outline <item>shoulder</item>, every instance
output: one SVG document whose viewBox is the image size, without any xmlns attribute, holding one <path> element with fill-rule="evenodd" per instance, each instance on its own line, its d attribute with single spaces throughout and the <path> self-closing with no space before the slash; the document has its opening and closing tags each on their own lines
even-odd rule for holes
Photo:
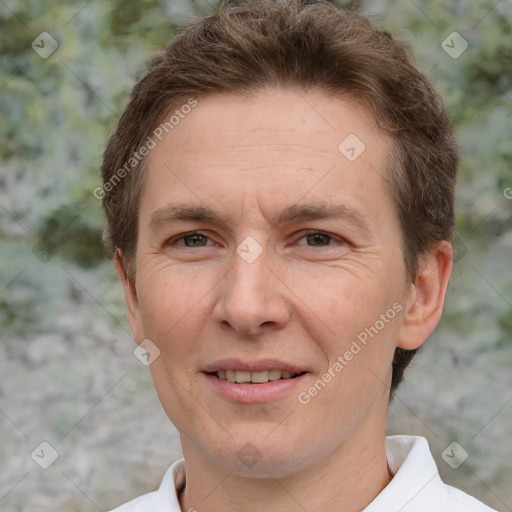
<svg viewBox="0 0 512 512">
<path fill-rule="evenodd" d="M 496 512 L 495 510 L 489 507 L 475 498 L 467 494 L 460 490 L 450 486 L 446 485 L 446 489 L 453 502 L 454 510 L 464 512 Z"/>
<path fill-rule="evenodd" d="M 494 510 L 464 492 L 444 483 L 441 479 L 435 462 L 426 439 L 415 436 L 394 436 L 386 438 L 386 447 L 389 466 L 394 476 L 388 485 L 367 508 L 364 512 L 380 512 L 399 509 L 403 512 L 494 512 Z"/>
</svg>

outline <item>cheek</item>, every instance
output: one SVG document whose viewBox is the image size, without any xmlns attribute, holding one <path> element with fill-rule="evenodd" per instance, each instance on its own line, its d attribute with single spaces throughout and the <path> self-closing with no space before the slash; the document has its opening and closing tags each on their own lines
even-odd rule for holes
<svg viewBox="0 0 512 512">
<path fill-rule="evenodd" d="M 325 325 L 325 332 L 330 334 L 329 338 L 336 340 L 345 340 L 356 336 L 359 332 L 379 319 L 379 315 L 385 312 L 399 296 L 398 291 L 384 282 L 378 282 L 369 276 L 355 275 L 342 268 L 332 268 L 322 276 L 318 274 L 311 276 L 305 273 L 292 279 L 295 284 L 293 290 L 302 303 L 314 313 L 317 323 Z"/>
<path fill-rule="evenodd" d="M 148 264 L 139 274 L 142 285 L 138 289 L 141 315 L 145 336 L 155 343 L 160 351 L 159 357 L 151 364 L 150 368 L 155 387 L 161 402 L 168 415 L 177 426 L 186 428 L 181 422 L 183 414 L 190 416 L 194 414 L 194 402 L 190 402 L 190 394 L 195 395 L 193 383 L 190 379 L 194 366 L 194 359 L 197 355 L 196 346 L 208 314 L 208 293 L 212 288 L 204 277 L 200 278 L 194 273 L 183 269 L 150 267 Z M 178 415 L 175 411 L 181 411 Z"/>
<path fill-rule="evenodd" d="M 215 283 L 209 283 L 205 276 L 199 277 L 198 273 L 176 268 L 159 268 L 148 265 L 140 270 L 140 285 L 137 290 L 144 331 L 148 338 L 168 344 L 168 340 L 178 337 L 185 345 L 188 338 L 193 339 L 196 331 L 203 322 L 198 320 L 204 315 L 204 308 L 207 302 L 208 295 Z"/>
<path fill-rule="evenodd" d="M 325 377 L 334 381 L 331 389 L 338 389 L 341 395 L 352 394 L 344 398 L 350 400 L 358 395 L 353 395 L 354 389 L 372 388 L 372 386 L 380 386 L 379 379 L 387 382 L 390 364 L 383 364 L 384 360 L 391 363 L 401 323 L 402 298 L 399 289 L 399 279 L 374 280 L 369 273 L 364 279 L 362 274 L 356 276 L 338 268 L 326 273 L 323 277 L 318 275 L 312 277 L 302 276 L 294 290 L 303 301 L 301 308 L 304 313 L 302 319 L 309 318 L 308 326 L 303 325 L 315 338 L 317 349 L 322 352 L 325 363 L 324 371 L 330 370 L 336 377 Z M 338 364 L 333 368 L 337 360 Z"/>
</svg>

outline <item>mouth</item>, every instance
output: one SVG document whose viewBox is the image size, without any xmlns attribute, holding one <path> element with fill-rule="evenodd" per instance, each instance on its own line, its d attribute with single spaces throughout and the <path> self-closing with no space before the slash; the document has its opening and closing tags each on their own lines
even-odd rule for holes
<svg viewBox="0 0 512 512">
<path fill-rule="evenodd" d="M 306 371 L 296 373 L 285 370 L 274 369 L 250 372 L 252 371 L 227 369 L 213 372 L 205 372 L 208 374 L 221 380 L 239 384 L 265 384 L 269 382 L 283 380 L 288 380 L 296 378 L 307 373 Z"/>
<path fill-rule="evenodd" d="M 249 360 L 241 358 L 232 357 L 219 360 L 207 364 L 202 371 L 208 384 L 208 388 L 231 402 L 242 404 L 248 404 L 267 403 L 271 401 L 290 397 L 293 391 L 304 385 L 311 374 L 309 369 L 293 363 L 285 358 L 281 359 L 266 358 Z"/>
</svg>

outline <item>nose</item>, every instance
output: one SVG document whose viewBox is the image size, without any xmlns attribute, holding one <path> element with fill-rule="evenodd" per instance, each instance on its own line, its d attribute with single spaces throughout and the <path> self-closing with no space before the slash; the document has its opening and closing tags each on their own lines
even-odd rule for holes
<svg viewBox="0 0 512 512">
<path fill-rule="evenodd" d="M 285 326 L 290 316 L 289 306 L 286 296 L 286 288 L 277 272 L 269 268 L 270 259 L 265 250 L 256 260 L 249 263 L 236 252 L 233 256 L 231 269 L 219 285 L 219 294 L 213 312 L 213 319 L 224 326 L 233 328 L 240 334 L 251 336 L 261 334 L 269 329 L 279 329 Z"/>
</svg>

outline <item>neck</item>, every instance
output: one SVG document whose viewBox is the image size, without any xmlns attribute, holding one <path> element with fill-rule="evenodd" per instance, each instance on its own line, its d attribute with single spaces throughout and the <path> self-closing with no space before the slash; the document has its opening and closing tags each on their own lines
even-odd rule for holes
<svg viewBox="0 0 512 512">
<path fill-rule="evenodd" d="M 385 446 L 385 431 L 379 436 L 368 436 L 368 432 L 353 436 L 334 449 L 327 458 L 320 459 L 302 471 L 283 478 L 253 478 L 226 472 L 200 454 L 193 445 L 182 438 L 183 450 L 186 462 L 186 486 L 180 497 L 180 505 L 183 512 L 219 512 L 258 512 L 262 510 L 279 510 L 283 512 L 333 512 L 341 510 L 348 512 L 356 512 L 364 509 L 384 488 L 390 481 L 392 477 L 388 469 Z"/>
</svg>

